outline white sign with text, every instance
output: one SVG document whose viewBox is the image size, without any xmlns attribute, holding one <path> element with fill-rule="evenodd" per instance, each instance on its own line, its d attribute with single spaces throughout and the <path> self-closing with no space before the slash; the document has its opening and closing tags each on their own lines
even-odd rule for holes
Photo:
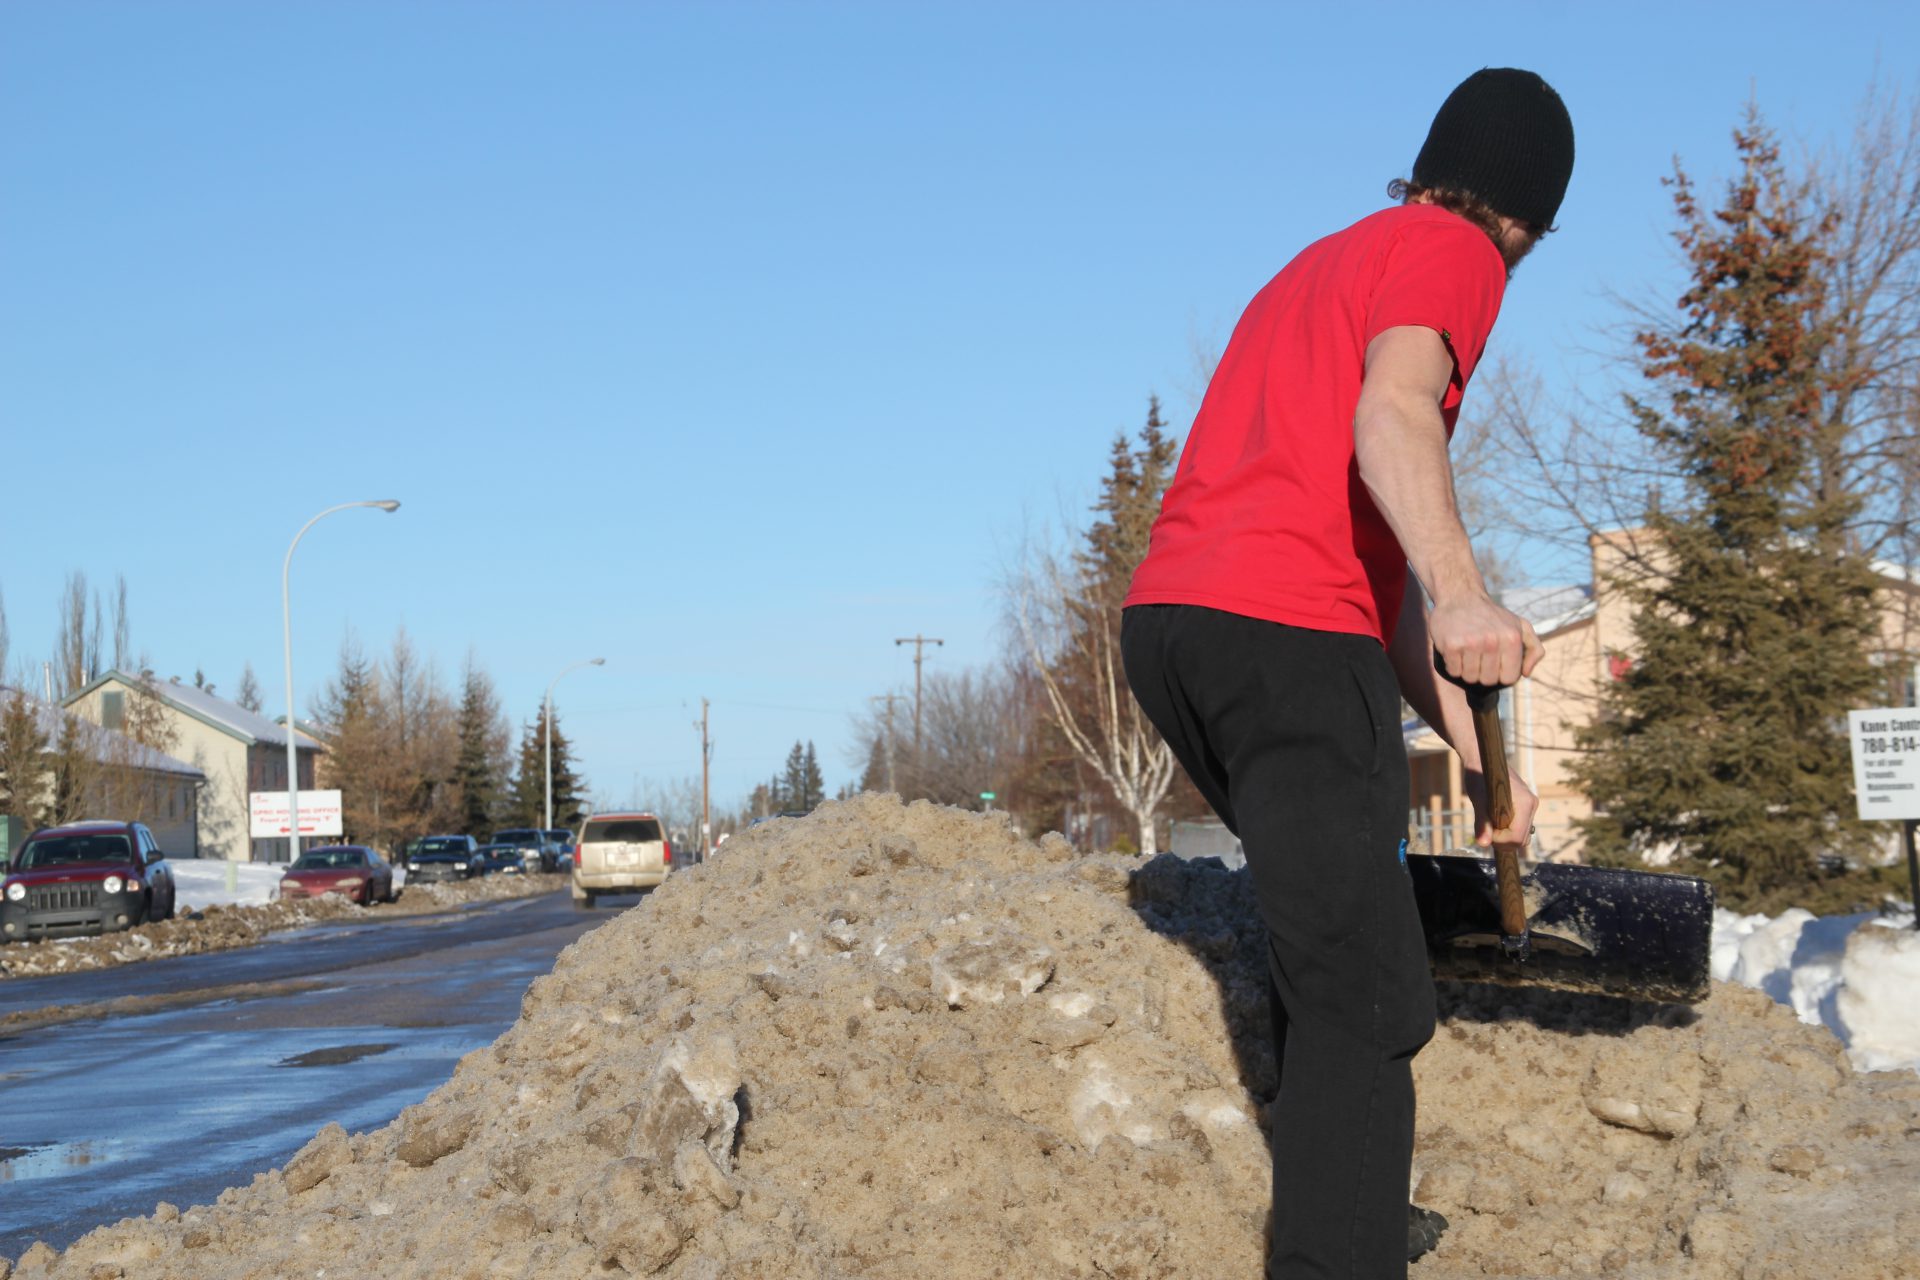
<svg viewBox="0 0 1920 1280">
<path fill-rule="evenodd" d="M 1920 819 L 1920 708 L 1893 708 L 1849 711 L 1849 726 L 1858 815 L 1862 820 L 1895 820 Z"/>
<path fill-rule="evenodd" d="M 339 836 L 343 834 L 343 823 L 341 793 L 338 789 L 298 793 L 298 811 L 301 836 Z M 256 839 L 285 838 L 288 834 L 289 819 L 286 791 L 250 793 L 250 837 Z"/>
</svg>

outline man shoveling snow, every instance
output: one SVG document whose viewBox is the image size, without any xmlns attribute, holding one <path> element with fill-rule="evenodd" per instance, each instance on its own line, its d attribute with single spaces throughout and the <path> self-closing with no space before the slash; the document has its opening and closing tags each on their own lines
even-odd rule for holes
<svg viewBox="0 0 1920 1280">
<path fill-rule="evenodd" d="M 1573 127 L 1559 96 L 1533 72 L 1489 68 L 1469 77 L 1443 103 L 1395 206 L 1304 249 L 1247 307 L 1209 387 L 1128 599 L 1122 640 L 1130 685 L 1196 784 L 1243 844 L 1268 938 L 1281 1083 L 1274 1124 L 1275 1163 L 1269 1277 L 1386 1277 L 1434 1243 L 1439 1222 L 1405 1208 L 1414 1130 L 1413 1059 L 1435 1030 L 1435 995 L 1412 888 L 1403 870 L 1409 782 L 1398 726 L 1401 696 L 1447 739 L 1476 777 L 1480 762 L 1464 693 L 1435 677 L 1433 655 L 1465 683 L 1511 686 L 1541 655 L 1531 627 L 1490 598 L 1456 509 L 1447 449 L 1463 392 L 1491 332 L 1510 272 L 1553 223 L 1572 171 Z M 1524 841 L 1536 800 L 1517 776 L 1510 827 L 1493 832 L 1481 786 L 1474 797 L 1481 843 Z"/>
</svg>

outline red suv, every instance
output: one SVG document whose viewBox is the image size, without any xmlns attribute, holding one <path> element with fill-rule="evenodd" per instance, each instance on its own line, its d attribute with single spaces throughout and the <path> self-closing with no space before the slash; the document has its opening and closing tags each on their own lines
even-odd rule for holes
<svg viewBox="0 0 1920 1280">
<path fill-rule="evenodd" d="M 35 832 L 15 853 L 0 891 L 0 937 L 7 941 L 124 930 L 145 922 L 171 919 L 177 898 L 172 873 L 150 831 L 142 823 L 84 822 Z"/>
</svg>

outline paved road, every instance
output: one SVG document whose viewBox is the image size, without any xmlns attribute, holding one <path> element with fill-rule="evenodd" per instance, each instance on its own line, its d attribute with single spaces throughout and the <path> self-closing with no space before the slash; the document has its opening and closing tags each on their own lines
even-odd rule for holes
<svg viewBox="0 0 1920 1280">
<path fill-rule="evenodd" d="M 592 915 L 575 912 L 564 894 L 485 905 L 450 915 L 303 930 L 246 950 L 150 962 L 97 972 L 0 983 L 0 1012 L 137 995 L 192 1000 L 191 992 L 249 983 L 237 996 L 146 1014 L 64 1023 L 0 1040 L 0 1255 L 16 1257 L 36 1238 L 62 1247 L 96 1225 L 151 1212 L 156 1202 L 208 1203 L 227 1185 L 246 1184 L 255 1172 L 281 1163 L 329 1120 L 355 1131 L 380 1126 L 447 1079 L 459 1057 L 490 1042 L 515 1020 L 526 987 L 569 942 L 638 899 L 615 899 Z"/>
</svg>

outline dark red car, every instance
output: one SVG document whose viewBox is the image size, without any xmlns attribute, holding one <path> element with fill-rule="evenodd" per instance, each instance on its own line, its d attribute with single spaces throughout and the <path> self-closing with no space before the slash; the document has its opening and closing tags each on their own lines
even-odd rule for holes
<svg viewBox="0 0 1920 1280">
<path fill-rule="evenodd" d="M 361 846 L 344 845 L 309 849 L 284 873 L 277 895 L 284 900 L 309 898 L 332 892 L 364 905 L 394 900 L 392 867 L 377 852 Z"/>
<path fill-rule="evenodd" d="M 7 941 L 120 931 L 147 922 L 171 919 L 177 898 L 172 873 L 151 832 L 143 824 L 122 822 L 84 822 L 35 832 L 15 852 L 0 890 L 0 937 Z"/>
</svg>

